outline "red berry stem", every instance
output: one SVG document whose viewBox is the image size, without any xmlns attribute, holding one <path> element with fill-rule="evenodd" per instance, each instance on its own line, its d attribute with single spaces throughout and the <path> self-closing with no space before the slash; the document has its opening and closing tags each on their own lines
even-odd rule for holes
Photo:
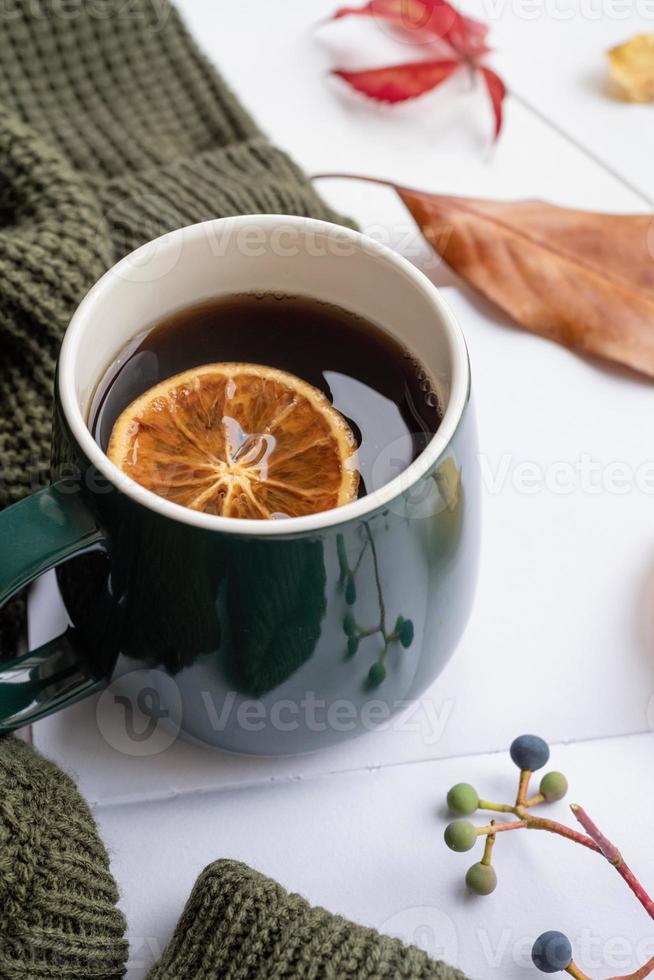
<svg viewBox="0 0 654 980">
<path fill-rule="evenodd" d="M 491 824 L 477 828 L 478 836 L 505 832 L 522 828 L 548 831 L 580 844 L 596 852 L 601 853 L 599 846 L 590 838 L 556 821 L 550 819 L 528 815 L 523 816 L 523 812 L 519 812 L 521 808 L 517 808 L 512 812 L 517 812 L 520 819 L 499 824 Z"/>
<path fill-rule="evenodd" d="M 508 804 L 501 804 L 480 799 L 478 802 L 478 809 L 489 811 L 509 813 L 515 813 L 515 807 Z"/>
<path fill-rule="evenodd" d="M 526 801 L 530 781 L 532 773 L 530 770 L 521 770 L 517 795 L 516 800 L 516 807 L 524 805 Z"/>
<path fill-rule="evenodd" d="M 654 956 L 650 960 L 634 973 L 624 976 L 609 978 L 609 980 L 643 980 L 651 974 L 654 970 Z"/>
<path fill-rule="evenodd" d="M 600 852 L 617 870 L 652 919 L 654 919 L 654 902 L 645 890 L 624 860 L 620 852 L 615 845 L 610 842 L 594 823 L 581 806 L 573 803 L 571 810 L 576 818 L 595 842 Z"/>
<path fill-rule="evenodd" d="M 556 821 L 545 818 L 532 816 L 525 817 L 525 826 L 529 829 L 535 829 L 544 830 L 556 834 L 588 848 L 598 853 L 601 853 L 599 846 L 593 839 L 578 832 Z"/>
<path fill-rule="evenodd" d="M 494 834 L 527 827 L 527 820 L 523 819 L 497 824 L 493 822 L 489 825 L 477 828 L 477 832 L 478 836 Z"/>
<path fill-rule="evenodd" d="M 605 836 L 580 805 L 571 803 L 570 808 L 576 818 L 597 844 L 604 857 L 611 863 L 617 863 L 621 856 L 617 848 Z"/>
<path fill-rule="evenodd" d="M 491 863 L 492 853 L 496 838 L 494 832 L 488 833 L 485 843 L 484 852 L 481 863 L 485 865 L 490 865 Z M 490 824 L 491 828 L 495 828 L 495 822 L 493 819 Z"/>
<path fill-rule="evenodd" d="M 654 956 L 636 971 L 630 974 L 608 978 L 608 980 L 643 980 L 654 972 Z M 592 980 L 572 961 L 565 971 L 576 980 Z"/>
<path fill-rule="evenodd" d="M 581 971 L 579 967 L 572 961 L 566 969 L 565 971 L 570 975 L 577 980 L 591 980 L 591 978 Z"/>
</svg>

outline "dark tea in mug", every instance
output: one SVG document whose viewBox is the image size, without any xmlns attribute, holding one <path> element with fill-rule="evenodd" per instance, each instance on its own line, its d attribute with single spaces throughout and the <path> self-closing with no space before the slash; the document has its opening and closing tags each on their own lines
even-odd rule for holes
<svg viewBox="0 0 654 980">
<path fill-rule="evenodd" d="M 376 324 L 337 306 L 304 297 L 264 293 L 224 296 L 176 311 L 140 334 L 108 368 L 96 391 L 88 421 L 95 439 L 104 451 L 138 482 L 179 503 L 224 516 L 281 518 L 323 510 L 365 495 L 396 477 L 416 459 L 437 431 L 442 415 L 433 381 L 411 351 Z M 205 460 L 217 460 L 212 470 Z"/>
</svg>

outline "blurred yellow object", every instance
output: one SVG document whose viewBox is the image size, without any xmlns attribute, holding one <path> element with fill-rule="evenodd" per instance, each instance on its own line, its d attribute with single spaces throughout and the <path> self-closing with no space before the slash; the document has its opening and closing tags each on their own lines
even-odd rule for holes
<svg viewBox="0 0 654 980">
<path fill-rule="evenodd" d="M 640 34 L 630 40 L 609 50 L 608 55 L 612 77 L 620 86 L 626 98 L 634 102 L 645 102 L 654 101 L 654 34 Z"/>
</svg>

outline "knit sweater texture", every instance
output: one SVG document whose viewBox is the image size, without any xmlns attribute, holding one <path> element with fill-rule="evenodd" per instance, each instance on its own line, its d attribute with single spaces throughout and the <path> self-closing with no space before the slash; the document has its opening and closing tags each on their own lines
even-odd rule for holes
<svg viewBox="0 0 654 980">
<path fill-rule="evenodd" d="M 53 376 L 59 346 L 70 317 L 89 288 L 107 268 L 134 247 L 176 228 L 211 218 L 248 213 L 295 214 L 339 221 L 288 156 L 270 144 L 196 45 L 172 6 L 161 0 L 12 0 L 0 17 L 0 509 L 48 483 Z M 11 658 L 22 616 L 16 607 L 0 619 L 0 658 Z"/>
<path fill-rule="evenodd" d="M 70 778 L 15 737 L 0 738 L 0 977 L 4 980 L 54 980 L 58 978 L 112 980 L 123 975 L 127 952 L 124 917 L 117 908 L 118 890 L 109 868 L 107 853 L 97 833 L 91 813 Z"/>
<path fill-rule="evenodd" d="M 467 980 L 461 972 L 429 958 L 423 951 L 332 914 L 320 907 L 313 907 L 298 894 L 290 894 L 277 883 L 237 861 L 218 861 L 207 867 L 199 877 L 172 939 L 161 961 L 148 975 L 146 980 L 284 980 L 454 980 Z"/>
<path fill-rule="evenodd" d="M 108 858 L 88 808 L 70 778 L 12 735 L 0 739 L 0 976 L 5 980 L 117 980 L 125 974 L 127 955 L 124 918 L 117 907 L 118 891 L 110 872 Z M 222 860 L 209 865 L 199 877 L 172 937 L 160 960 L 149 972 L 146 980 L 467 980 L 460 971 L 429 958 L 424 952 L 316 907 L 261 874 L 236 861 Z"/>
<path fill-rule="evenodd" d="M 0 21 L 0 508 L 20 499 L 48 480 L 51 400 L 55 360 L 67 322 L 87 290 L 107 267 L 135 246 L 177 227 L 219 216 L 259 212 L 288 213 L 337 220 L 289 158 L 269 143 L 195 46 L 173 8 L 163 0 L 13 0 Z M 128 951 L 116 884 L 89 809 L 69 777 L 13 736 L 0 737 L 0 977 L 4 980 L 116 980 L 125 974 Z M 168 948 L 148 979 L 157 980 L 466 980 L 460 972 L 428 958 L 424 953 L 328 913 L 237 862 L 219 860 L 201 874 Z M 15 633 L 6 611 L 0 633 L 0 655 L 12 656 Z M 13 610 L 14 627 L 20 623 L 20 610 Z"/>
</svg>

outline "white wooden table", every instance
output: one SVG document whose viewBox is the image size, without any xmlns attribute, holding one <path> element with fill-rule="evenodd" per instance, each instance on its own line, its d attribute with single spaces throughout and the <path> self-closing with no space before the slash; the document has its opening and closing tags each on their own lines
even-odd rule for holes
<svg viewBox="0 0 654 980">
<path fill-rule="evenodd" d="M 534 974 L 528 954 L 536 934 L 557 927 L 572 936 L 578 963 L 592 978 L 630 971 L 654 952 L 654 927 L 615 873 L 597 856 L 549 835 L 521 832 L 501 838 L 496 848 L 499 889 L 487 900 L 466 896 L 462 881 L 471 855 L 454 855 L 442 843 L 445 792 L 454 781 L 472 781 L 486 798 L 512 796 L 516 771 L 505 752 L 513 737 L 524 731 L 538 732 L 552 744 L 552 765 L 568 774 L 572 792 L 618 844 L 651 891 L 654 887 L 651 828 L 654 805 L 654 579 L 652 386 L 523 333 L 462 287 L 429 253 L 391 192 L 332 180 L 320 186 L 329 200 L 423 267 L 445 290 L 469 341 L 478 414 L 485 504 L 481 577 L 473 618 L 454 659 L 411 716 L 399 717 L 388 730 L 318 755 L 292 760 L 241 759 L 178 742 L 151 756 L 127 754 L 120 735 L 98 729 L 103 705 L 88 701 L 34 727 L 35 744 L 77 775 L 110 848 L 132 942 L 130 980 L 138 980 L 167 940 L 200 868 L 220 855 L 240 858 L 331 909 L 419 944 L 481 980 L 516 980 Z M 316 32 L 313 25 L 337 6 L 329 0 L 242 0 L 233 4 L 179 0 L 192 30 L 272 138 L 312 173 L 341 171 L 378 175 L 424 189 L 500 198 L 536 197 L 596 210 L 641 211 L 651 207 L 654 107 L 621 104 L 607 94 L 604 49 L 641 30 L 654 30 L 654 5 L 627 1 L 498 2 L 471 0 L 467 9 L 491 21 L 495 63 L 511 88 L 505 131 L 497 148 L 490 148 L 490 115 L 483 92 L 458 91 L 458 82 L 403 108 L 375 108 L 325 78 L 331 64 L 357 66 L 411 58 L 371 23 L 345 22 Z M 50 581 L 37 585 L 31 605 L 31 642 L 57 631 L 59 611 Z M 562 802 L 551 813 L 570 821 Z"/>
</svg>

